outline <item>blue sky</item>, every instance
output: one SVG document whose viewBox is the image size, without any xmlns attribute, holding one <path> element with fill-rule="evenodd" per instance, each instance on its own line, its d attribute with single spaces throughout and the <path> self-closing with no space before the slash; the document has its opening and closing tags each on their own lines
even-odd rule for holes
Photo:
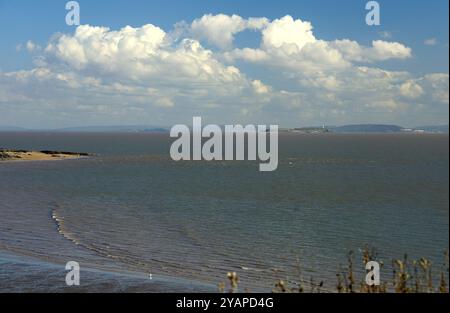
<svg viewBox="0 0 450 313">
<path fill-rule="evenodd" d="M 347 70 L 339 72 L 335 69 L 305 69 L 301 63 L 306 59 L 298 53 L 298 66 L 291 74 L 286 60 L 280 60 L 277 52 L 265 47 L 262 52 L 270 55 L 265 62 L 251 62 L 247 59 L 238 57 L 224 60 L 224 55 L 233 50 L 249 48 L 260 49 L 265 26 L 257 30 L 245 29 L 233 34 L 233 45 L 226 48 L 214 46 L 204 29 L 195 33 L 185 29 L 184 38 L 199 40 L 202 48 L 214 52 L 214 59 L 225 67 L 235 66 L 245 78 L 237 84 L 251 84 L 256 81 L 268 86 L 272 94 L 270 100 L 262 99 L 257 108 L 246 108 L 250 94 L 237 94 L 232 97 L 220 98 L 221 90 L 200 90 L 212 96 L 198 100 L 194 97 L 188 105 L 179 102 L 187 95 L 181 91 L 182 85 L 168 80 L 163 87 L 153 83 L 158 78 L 145 76 L 149 85 L 171 108 L 172 112 L 140 104 L 133 106 L 135 99 L 121 99 L 129 105 L 130 110 L 122 108 L 111 112 L 105 107 L 105 97 L 98 97 L 98 103 L 86 103 L 71 89 L 66 93 L 68 98 L 67 105 L 50 105 L 53 109 L 40 117 L 30 112 L 45 112 L 45 106 L 51 99 L 39 99 L 42 109 L 32 108 L 24 99 L 29 99 L 39 94 L 26 93 L 20 100 L 6 97 L 0 98 L 0 125 L 7 122 L 22 126 L 40 127 L 51 126 L 74 126 L 84 124 L 115 124 L 121 121 L 129 123 L 161 124 L 179 121 L 186 114 L 203 114 L 212 121 L 223 122 L 224 112 L 228 110 L 230 122 L 270 122 L 272 116 L 273 122 L 294 127 L 297 123 L 292 117 L 293 110 L 300 115 L 304 112 L 298 123 L 309 124 L 361 122 L 395 122 L 407 124 L 442 123 L 448 120 L 448 98 L 446 103 L 445 90 L 436 91 L 436 77 L 424 84 L 426 74 L 448 74 L 448 0 L 418 1 L 397 0 L 393 1 L 378 1 L 381 6 L 381 26 L 368 27 L 365 23 L 365 1 L 358 0 L 340 1 L 325 0 L 307 1 L 235 1 L 231 0 L 161 1 L 81 1 L 81 23 L 93 26 L 104 26 L 117 31 L 128 25 L 137 29 L 149 23 L 161 29 L 167 34 L 173 32 L 175 24 L 185 20 L 187 25 L 207 14 L 232 16 L 237 15 L 244 20 L 253 17 L 264 17 L 270 22 L 287 16 L 311 23 L 315 38 L 332 44 L 335 40 L 348 39 L 363 47 L 370 47 L 375 40 L 398 43 L 412 50 L 409 55 L 385 57 L 377 56 L 374 60 L 346 59 L 355 68 L 361 66 L 395 72 L 406 72 L 410 76 L 393 80 L 388 90 L 404 86 L 403 91 L 419 90 L 417 97 L 408 96 L 404 104 L 394 105 L 395 95 L 379 100 L 385 104 L 374 111 L 375 104 L 366 104 L 366 111 L 357 107 L 350 101 L 360 101 L 361 92 L 328 89 L 330 99 L 340 103 L 338 108 L 327 106 L 315 108 L 315 93 L 324 93 L 315 83 L 331 76 L 342 86 L 345 80 L 339 81 L 339 77 L 348 74 Z M 12 0 L 0 0 L 0 73 L 5 76 L 0 82 L 18 89 L 17 84 L 5 78 L 19 71 L 31 71 L 37 68 L 49 68 L 53 74 L 71 72 L 80 79 L 88 77 L 102 80 L 106 84 L 127 83 L 134 86 L 131 80 L 136 77 L 135 73 L 112 80 L 110 75 L 89 63 L 82 68 L 67 68 L 67 61 L 44 50 L 61 33 L 73 36 L 76 27 L 65 25 L 65 1 L 53 0 L 38 1 Z M 304 104 L 292 105 L 293 100 L 278 110 L 275 105 L 285 100 L 286 91 L 304 99 Z M 56 92 L 41 83 L 37 85 L 30 81 L 24 88 L 36 88 L 49 93 Z M 181 98 L 168 100 L 168 95 L 175 90 L 180 91 Z M 249 113 L 256 119 L 240 118 L 237 111 Z M 444 104 L 439 109 L 435 103 L 438 94 Z M 235 102 L 239 108 L 227 108 L 228 102 Z M 36 49 L 25 49 L 28 41 L 32 42 Z M 417 101 L 416 106 L 405 108 L 412 100 Z M 434 89 L 427 98 L 427 88 L 432 85 Z M 77 111 L 74 107 L 75 103 L 87 112 Z M 404 84 L 411 81 L 418 83 L 419 87 Z M 439 84 L 445 86 L 445 78 L 440 77 Z M 51 111 L 57 118 L 52 120 L 48 116 Z M 403 112 L 390 112 L 396 106 Z M 195 108 L 195 100 L 203 104 Z M 315 72 L 320 72 L 322 76 L 316 76 Z M 146 114 L 135 114 L 144 110 Z M 84 118 L 84 114 L 89 114 L 89 118 Z M 421 111 L 426 106 L 425 113 Z"/>
</svg>

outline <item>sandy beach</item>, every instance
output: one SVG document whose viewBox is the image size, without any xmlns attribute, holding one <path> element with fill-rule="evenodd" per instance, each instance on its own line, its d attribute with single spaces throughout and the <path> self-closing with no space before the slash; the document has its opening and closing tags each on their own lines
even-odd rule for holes
<svg viewBox="0 0 450 313">
<path fill-rule="evenodd" d="M 47 161 L 54 160 L 71 159 L 75 159 L 88 156 L 88 154 L 84 153 L 63 152 L 55 151 L 36 151 L 14 150 L 0 150 L 0 161 Z"/>
</svg>

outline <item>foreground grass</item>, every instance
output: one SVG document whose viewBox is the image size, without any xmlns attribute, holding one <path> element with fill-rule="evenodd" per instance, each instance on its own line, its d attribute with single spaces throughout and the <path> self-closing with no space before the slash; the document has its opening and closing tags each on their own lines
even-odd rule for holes
<svg viewBox="0 0 450 313">
<path fill-rule="evenodd" d="M 449 251 L 444 252 L 444 261 L 442 266 L 433 266 L 432 262 L 426 258 L 422 258 L 418 260 L 410 260 L 406 254 L 403 259 L 396 259 L 392 260 L 392 275 L 390 279 L 384 279 L 379 286 L 368 286 L 365 281 L 365 274 L 360 277 L 355 273 L 355 257 L 353 251 L 349 251 L 348 255 L 346 267 L 341 267 L 337 270 L 335 288 L 330 292 L 341 293 L 448 293 L 449 267 Z M 323 292 L 324 282 L 322 281 L 315 283 L 313 276 L 307 281 L 303 279 L 300 263 L 298 261 L 298 279 L 295 281 L 281 279 L 274 283 L 271 291 L 275 293 L 318 293 Z M 235 293 L 239 291 L 239 275 L 233 271 L 227 274 L 228 282 L 228 289 L 226 283 L 221 283 L 218 287 L 220 292 L 224 292 Z M 366 246 L 362 252 L 361 269 L 365 271 L 365 265 L 370 261 L 377 260 L 374 250 Z M 381 269 L 384 267 L 384 263 L 379 261 Z"/>
</svg>

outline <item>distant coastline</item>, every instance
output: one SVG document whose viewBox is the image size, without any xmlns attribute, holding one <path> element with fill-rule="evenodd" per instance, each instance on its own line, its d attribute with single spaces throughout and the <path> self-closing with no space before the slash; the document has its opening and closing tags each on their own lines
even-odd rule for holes
<svg viewBox="0 0 450 313">
<path fill-rule="evenodd" d="M 280 129 L 281 132 L 296 133 L 310 134 L 331 133 L 350 133 L 363 134 L 367 133 L 390 134 L 404 133 L 419 134 L 449 134 L 449 129 L 448 125 L 434 126 L 425 126 L 413 128 L 407 128 L 400 126 L 395 125 L 377 124 L 353 124 L 355 125 L 333 126 L 311 127 L 294 128 Z"/>
<path fill-rule="evenodd" d="M 279 130 L 282 133 L 297 133 L 308 134 L 331 133 L 379 133 L 388 134 L 392 133 L 433 134 L 449 134 L 449 125 L 422 126 L 416 127 L 404 127 L 396 125 L 382 124 L 348 124 L 350 125 L 334 126 L 329 125 L 306 127 L 280 127 Z M 0 132 L 40 132 L 63 133 L 151 133 L 166 134 L 170 132 L 170 127 L 160 127 L 140 125 L 122 126 L 94 126 L 78 127 L 51 129 L 32 129 L 0 125 Z"/>
</svg>

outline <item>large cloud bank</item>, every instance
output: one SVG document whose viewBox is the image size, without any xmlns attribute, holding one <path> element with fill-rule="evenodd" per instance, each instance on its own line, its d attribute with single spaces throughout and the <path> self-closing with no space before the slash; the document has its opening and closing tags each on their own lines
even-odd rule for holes
<svg viewBox="0 0 450 313">
<path fill-rule="evenodd" d="M 186 121 L 195 114 L 203 116 L 211 122 L 220 123 L 254 122 L 277 123 L 285 126 L 361 122 L 433 122 L 440 117 L 448 118 L 449 86 L 448 73 L 431 73 L 418 78 L 406 71 L 389 71 L 383 69 L 383 62 L 390 60 L 401 62 L 413 57 L 413 50 L 402 43 L 374 40 L 368 47 L 350 39 L 323 40 L 316 37 L 312 23 L 288 16 L 273 20 L 265 18 L 247 18 L 220 14 L 203 16 L 189 23 L 179 23 L 167 32 L 156 25 L 150 24 L 135 28 L 128 26 L 118 30 L 87 25 L 79 26 L 73 34 L 54 35 L 45 46 L 28 41 L 27 50 L 34 56 L 36 68 L 13 72 L 0 72 L 0 124 L 15 118 L 34 119 L 48 124 L 137 123 L 166 125 Z M 235 46 L 235 36 L 244 31 L 259 33 L 262 38 L 258 47 Z"/>
</svg>

